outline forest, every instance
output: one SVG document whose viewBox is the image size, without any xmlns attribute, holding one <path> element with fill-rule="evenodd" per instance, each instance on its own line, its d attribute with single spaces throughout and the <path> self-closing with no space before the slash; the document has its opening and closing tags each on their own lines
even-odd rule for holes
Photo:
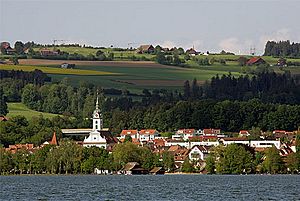
<svg viewBox="0 0 300 201">
<path fill-rule="evenodd" d="M 300 43 L 292 43 L 288 40 L 286 41 L 281 41 L 277 42 L 273 41 L 268 41 L 266 44 L 265 49 L 264 56 L 285 57 L 292 58 L 300 58 Z"/>
</svg>

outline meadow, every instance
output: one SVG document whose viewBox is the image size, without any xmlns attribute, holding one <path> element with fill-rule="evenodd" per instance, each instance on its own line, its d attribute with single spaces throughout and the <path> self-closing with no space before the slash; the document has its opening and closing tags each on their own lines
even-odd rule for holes
<svg viewBox="0 0 300 201">
<path fill-rule="evenodd" d="M 40 112 L 33 110 L 30 109 L 22 103 L 8 103 L 8 107 L 9 113 L 8 112 L 7 117 L 12 117 L 16 116 L 21 115 L 28 119 L 32 119 L 30 118 L 38 116 L 42 115 L 45 118 L 51 118 L 57 116 L 58 116 L 58 114 L 54 114 L 42 112 Z"/>
</svg>

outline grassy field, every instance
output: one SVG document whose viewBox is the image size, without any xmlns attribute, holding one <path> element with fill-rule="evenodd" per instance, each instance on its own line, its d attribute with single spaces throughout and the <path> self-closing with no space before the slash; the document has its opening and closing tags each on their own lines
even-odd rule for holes
<svg viewBox="0 0 300 201">
<path fill-rule="evenodd" d="M 57 116 L 57 114 L 45 113 L 32 110 L 25 106 L 24 104 L 20 103 L 8 103 L 8 107 L 9 113 L 6 115 L 9 117 L 11 117 L 19 115 L 25 116 L 28 119 L 30 119 L 35 116 L 39 116 L 41 115 L 45 118 L 51 118 Z"/>
<path fill-rule="evenodd" d="M 111 48 L 101 49 L 85 48 L 73 47 L 58 47 L 56 48 L 60 50 L 72 54 L 76 53 L 79 54 L 86 56 L 90 54 L 95 55 L 98 50 L 100 50 L 108 55 L 109 53 L 113 53 L 115 58 L 115 60 L 123 60 L 129 57 L 132 57 L 133 55 L 137 57 L 145 57 L 149 59 L 153 58 L 156 55 L 146 54 L 137 54 L 135 50 L 121 51 L 115 51 Z M 41 49 L 39 48 L 34 48 L 34 51 L 38 51 Z M 53 46 L 52 48 L 48 48 L 48 49 L 53 50 Z"/>
</svg>

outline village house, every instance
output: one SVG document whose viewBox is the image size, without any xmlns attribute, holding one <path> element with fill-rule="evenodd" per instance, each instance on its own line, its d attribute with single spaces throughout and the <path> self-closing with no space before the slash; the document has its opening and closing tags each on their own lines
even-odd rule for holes
<svg viewBox="0 0 300 201">
<path fill-rule="evenodd" d="M 273 146 L 274 146 L 278 149 L 280 149 L 281 144 L 280 140 L 252 140 L 251 139 L 250 144 L 249 146 L 255 148 L 269 148 Z"/>
<path fill-rule="evenodd" d="M 139 139 L 139 134 L 138 130 L 122 130 L 119 138 L 121 141 L 121 139 L 125 139 L 125 137 L 129 135 L 132 139 Z"/>
<path fill-rule="evenodd" d="M 246 65 L 249 66 L 257 65 L 266 64 L 266 63 L 267 62 L 260 57 L 253 57 L 247 61 Z"/>
<path fill-rule="evenodd" d="M 29 153 L 33 153 L 35 149 L 33 144 L 16 144 L 14 145 L 9 145 L 9 147 L 7 148 L 5 148 L 5 150 L 14 154 L 19 151 L 21 150 L 25 150 L 31 152 Z"/>
<path fill-rule="evenodd" d="M 173 136 L 172 134 L 172 139 L 177 140 L 187 140 L 191 137 L 195 136 L 196 134 L 196 130 L 194 129 L 179 129 Z"/>
<path fill-rule="evenodd" d="M 196 145 L 194 146 L 190 149 L 188 154 L 189 156 L 189 160 L 192 161 L 196 161 L 200 160 L 204 161 L 206 157 L 207 157 L 210 152 L 211 151 L 209 151 L 211 147 L 206 146 L 202 146 Z"/>
<path fill-rule="evenodd" d="M 98 100 L 98 96 L 97 98 L 96 104 L 96 108 L 93 113 L 93 120 L 92 118 L 93 124 L 93 128 L 88 137 L 85 137 L 85 138 L 82 144 L 83 144 L 84 147 L 91 147 L 93 146 L 102 148 L 107 149 L 111 149 L 114 144 L 118 143 L 118 139 L 115 137 L 113 137 L 109 130 L 105 129 L 103 129 L 103 121 L 101 112 L 99 108 Z"/>
<path fill-rule="evenodd" d="M 240 130 L 239 135 L 239 137 L 247 137 L 251 134 L 246 130 Z"/>
<path fill-rule="evenodd" d="M 211 128 L 207 129 L 203 129 L 202 132 L 200 132 L 201 135 L 206 136 L 217 136 L 221 134 L 221 129 L 216 129 Z"/>
<path fill-rule="evenodd" d="M 220 144 L 218 140 L 218 137 L 216 136 L 197 136 L 189 138 L 190 142 L 190 147 L 192 147 L 196 145 L 203 146 L 218 146 Z"/>
<path fill-rule="evenodd" d="M 41 56 L 55 56 L 59 55 L 59 52 L 57 51 L 52 50 L 45 48 L 41 49 L 40 52 Z"/>
<path fill-rule="evenodd" d="M 140 131 L 139 134 L 139 140 L 141 143 L 145 143 L 149 141 L 153 141 L 155 139 L 159 136 L 159 132 L 157 130 L 153 129 L 144 129 Z"/>
<path fill-rule="evenodd" d="M 224 138 L 220 139 L 220 141 L 224 146 L 228 146 L 227 145 L 235 143 L 236 144 L 241 144 L 248 145 L 249 147 L 250 143 L 250 142 L 247 138 L 243 137 L 239 138 L 235 138 L 231 137 L 233 138 Z"/>
<path fill-rule="evenodd" d="M 187 147 L 185 148 L 190 148 L 190 142 L 188 141 L 179 140 L 167 139 L 165 145 L 165 146 L 169 147 L 179 145 L 177 146 Z"/>
<path fill-rule="evenodd" d="M 146 53 L 150 54 L 154 53 L 155 49 L 152 45 L 142 45 L 137 49 L 137 53 L 142 54 Z"/>
</svg>

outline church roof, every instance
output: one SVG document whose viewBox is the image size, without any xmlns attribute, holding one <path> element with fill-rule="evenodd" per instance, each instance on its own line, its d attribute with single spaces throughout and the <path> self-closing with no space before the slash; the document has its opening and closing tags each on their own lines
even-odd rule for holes
<svg viewBox="0 0 300 201">
<path fill-rule="evenodd" d="M 101 130 L 100 132 L 99 130 L 101 137 L 106 139 L 107 144 L 116 143 L 118 143 L 118 139 L 112 135 L 110 131 L 105 130 Z"/>
</svg>

